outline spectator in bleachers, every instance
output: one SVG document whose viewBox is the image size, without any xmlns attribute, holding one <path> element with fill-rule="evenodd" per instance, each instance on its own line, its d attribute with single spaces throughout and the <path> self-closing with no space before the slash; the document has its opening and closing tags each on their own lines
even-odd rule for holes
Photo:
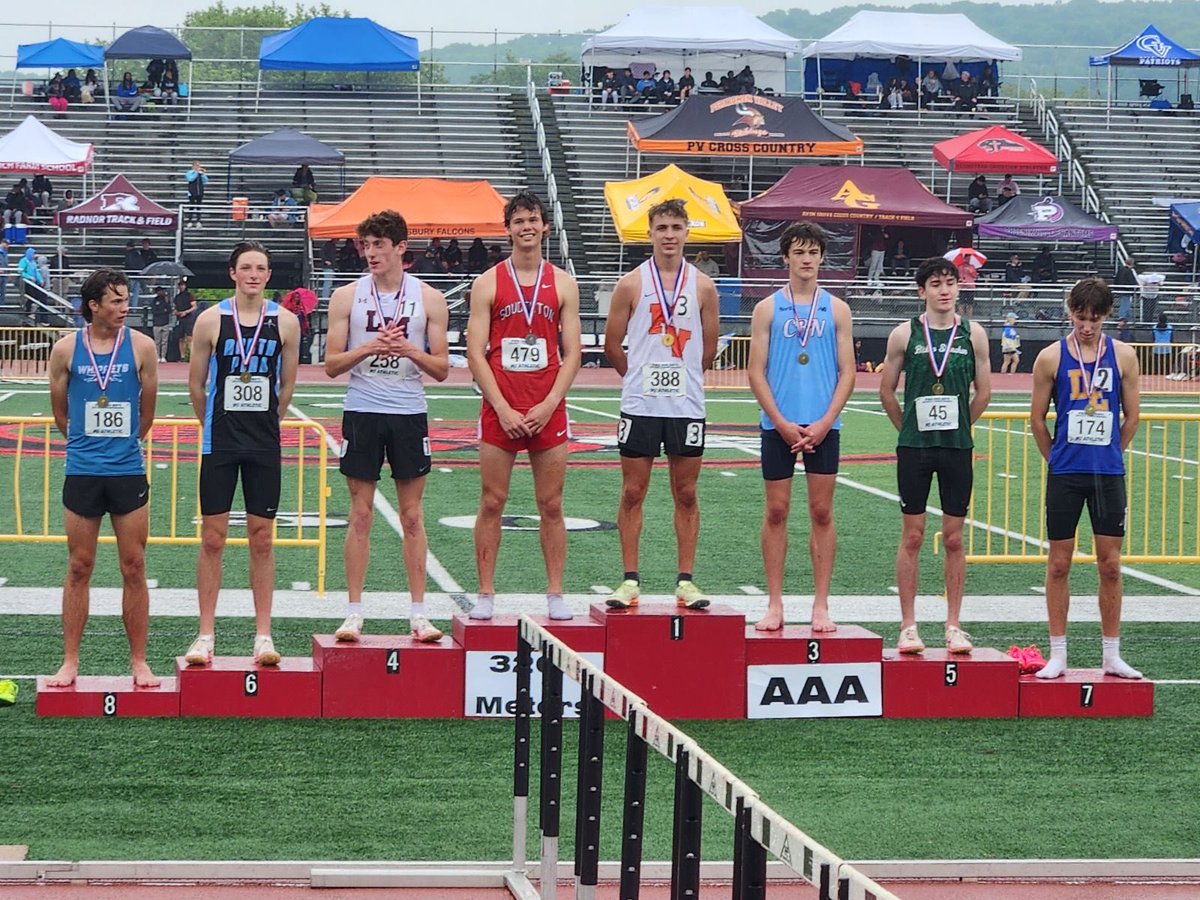
<svg viewBox="0 0 1200 900">
<path fill-rule="evenodd" d="M 900 90 L 903 100 L 904 107 L 915 107 L 918 99 L 916 90 L 913 85 L 906 79 L 900 78 Z"/>
<path fill-rule="evenodd" d="M 61 74 L 56 73 L 47 85 L 46 89 L 48 100 L 48 104 L 55 113 L 61 114 L 67 111 L 69 105 L 65 95 L 65 89 Z"/>
<path fill-rule="evenodd" d="M 346 238 L 338 251 L 338 271 L 342 273 L 358 273 L 363 271 L 363 260 L 352 238 Z"/>
<path fill-rule="evenodd" d="M 986 63 L 982 69 L 978 84 L 979 90 L 979 96 L 988 98 L 997 96 L 998 92 L 998 84 L 991 66 Z"/>
<path fill-rule="evenodd" d="M 973 306 L 975 298 L 975 288 L 979 270 L 973 263 L 974 257 L 967 255 L 958 266 L 959 300 L 959 314 L 965 317 L 971 317 L 973 313 Z"/>
<path fill-rule="evenodd" d="M 51 181 L 45 173 L 37 173 L 34 177 L 31 190 L 35 203 L 36 207 L 50 207 L 53 196 L 53 187 Z"/>
<path fill-rule="evenodd" d="M 655 98 L 656 102 L 674 104 L 677 100 L 676 93 L 677 89 L 676 84 L 669 70 L 664 70 L 656 84 L 655 93 Z"/>
<path fill-rule="evenodd" d="M 712 71 L 705 71 L 705 77 L 699 87 L 699 92 L 716 93 L 721 91 L 721 86 L 714 80 Z"/>
<path fill-rule="evenodd" d="M 648 101 L 652 98 L 656 88 L 656 82 L 649 70 L 643 70 L 641 76 L 638 80 L 636 86 L 636 93 L 638 98 L 643 101 Z"/>
<path fill-rule="evenodd" d="M 968 202 L 967 207 L 969 211 L 977 215 L 985 214 L 992 209 L 993 204 L 984 174 L 979 174 L 969 185 L 967 191 Z"/>
<path fill-rule="evenodd" d="M 331 238 L 322 245 L 320 253 L 321 260 L 322 280 L 320 299 L 328 301 L 332 292 L 333 279 L 337 264 L 337 249 L 336 240 Z"/>
<path fill-rule="evenodd" d="M 601 104 L 615 104 L 619 101 L 620 85 L 615 73 L 612 69 L 606 69 L 605 75 L 601 85 Z"/>
<path fill-rule="evenodd" d="M 156 58 L 149 61 L 146 68 L 147 76 L 147 81 L 154 87 L 158 86 L 165 70 L 166 64 L 162 58 Z"/>
<path fill-rule="evenodd" d="M 143 238 L 141 242 L 141 248 L 140 252 L 142 261 L 143 268 L 159 261 L 159 257 L 152 247 L 151 242 L 149 238 Z"/>
<path fill-rule="evenodd" d="M 81 83 L 74 68 L 70 68 L 66 76 L 63 80 L 64 95 L 69 102 L 78 102 L 81 98 Z"/>
<path fill-rule="evenodd" d="M 129 286 L 129 305 L 130 309 L 136 308 L 140 299 L 141 279 L 137 274 L 146 264 L 143 260 L 141 251 L 135 246 L 135 242 L 131 239 L 126 241 L 123 260 L 123 267 Z"/>
<path fill-rule="evenodd" d="M 173 324 L 174 310 L 172 302 L 168 295 L 165 287 L 160 286 L 155 289 L 154 296 L 151 302 L 151 322 L 159 360 L 165 362 Z"/>
<path fill-rule="evenodd" d="M 1116 270 L 1113 281 L 1118 307 L 1118 318 L 1129 319 L 1133 317 L 1133 302 L 1134 296 L 1140 285 L 1135 269 L 1136 263 L 1133 256 L 1129 256 Z"/>
<path fill-rule="evenodd" d="M 619 79 L 619 89 L 622 100 L 627 101 L 634 99 L 637 93 L 637 80 L 633 75 L 630 67 L 626 67 Z"/>
<path fill-rule="evenodd" d="M 134 112 L 142 110 L 145 100 L 133 79 L 131 72 L 126 71 L 116 89 L 116 95 L 112 101 L 113 109 L 124 112 Z"/>
<path fill-rule="evenodd" d="M 441 271 L 441 259 L 432 246 L 426 248 L 422 255 L 415 262 L 412 270 L 415 275 L 438 275 Z"/>
<path fill-rule="evenodd" d="M 890 275 L 895 276 L 905 276 L 909 274 L 912 264 L 903 239 L 898 239 L 891 253 L 888 269 Z"/>
<path fill-rule="evenodd" d="M 193 294 L 188 290 L 186 281 L 180 280 L 177 286 L 177 292 L 173 299 L 172 304 L 174 309 L 175 325 L 173 332 L 178 343 L 179 359 L 186 360 L 190 359 L 190 346 L 195 320 L 199 312 L 199 306 Z"/>
<path fill-rule="evenodd" d="M 467 256 L 467 272 L 471 274 L 479 274 L 483 272 L 487 266 L 487 249 L 480 237 L 476 237 L 468 249 Z"/>
<path fill-rule="evenodd" d="M 306 164 L 301 164 L 294 173 L 292 181 L 292 196 L 300 204 L 307 205 L 318 201 L 318 195 L 315 184 L 315 178 L 310 166 Z"/>
<path fill-rule="evenodd" d="M 738 93 L 756 94 L 756 84 L 755 77 L 748 63 L 737 76 L 738 88 Z"/>
<path fill-rule="evenodd" d="M 4 223 L 6 227 L 24 223 L 28 216 L 28 207 L 25 193 L 19 182 L 6 194 L 4 202 Z"/>
<path fill-rule="evenodd" d="M 1013 254 L 1005 267 L 1004 278 L 1004 284 L 1021 286 L 1020 295 L 1022 297 L 1029 295 L 1027 286 L 1031 279 L 1030 273 L 1023 264 L 1021 258 L 1018 254 Z"/>
<path fill-rule="evenodd" d="M 1159 313 L 1156 324 L 1152 330 L 1154 344 L 1151 371 L 1147 374 L 1168 375 L 1172 370 L 1172 345 L 1173 329 L 1169 323 L 1165 313 Z"/>
<path fill-rule="evenodd" d="M 177 68 L 172 59 L 168 64 L 161 78 L 154 95 L 170 105 L 176 104 L 179 97 L 179 82 Z"/>
<path fill-rule="evenodd" d="M 55 205 L 55 211 L 60 212 L 74 207 L 77 203 L 72 189 L 67 189 Z"/>
<path fill-rule="evenodd" d="M 49 268 L 58 274 L 54 281 L 54 291 L 64 298 L 68 295 L 68 287 L 69 273 L 73 267 L 65 249 L 60 253 L 56 253 L 49 259 Z"/>
<path fill-rule="evenodd" d="M 88 69 L 81 87 L 81 102 L 85 104 L 93 103 L 96 97 L 103 93 L 98 77 L 94 69 Z"/>
<path fill-rule="evenodd" d="M 727 70 L 727 74 L 723 76 L 719 83 L 718 88 L 721 93 L 730 94 L 734 94 L 738 93 L 738 79 L 733 70 Z"/>
<path fill-rule="evenodd" d="M 208 178 L 205 167 L 197 160 L 193 160 L 191 168 L 185 172 L 188 200 L 188 209 L 186 223 L 201 227 L 204 196 Z"/>
<path fill-rule="evenodd" d="M 1033 283 L 1052 283 L 1057 282 L 1057 267 L 1048 245 L 1042 245 L 1031 263 L 1031 275 Z"/>
<path fill-rule="evenodd" d="M 960 74 L 959 81 L 954 84 L 955 104 L 955 109 L 960 112 L 974 114 L 978 105 L 978 85 L 967 70 L 962 70 Z"/>
<path fill-rule="evenodd" d="M 870 285 L 882 285 L 885 258 L 888 247 L 888 234 L 885 228 L 880 227 L 872 230 L 867 240 L 867 244 L 869 251 L 869 262 L 867 274 L 867 280 Z"/>
<path fill-rule="evenodd" d="M 503 262 L 505 258 L 498 244 L 493 244 L 488 246 L 487 251 L 487 268 L 489 269 Z"/>
<path fill-rule="evenodd" d="M 289 194 L 287 190 L 281 188 L 276 190 L 274 199 L 270 208 L 267 213 L 267 219 L 271 227 L 288 226 L 295 224 L 297 220 L 295 209 L 298 204 L 294 197 Z"/>
<path fill-rule="evenodd" d="M 877 72 L 870 72 L 864 89 L 869 103 L 879 104 L 882 105 L 884 98 L 883 85 Z"/>
<path fill-rule="evenodd" d="M 904 98 L 900 81 L 897 77 L 893 77 L 887 82 L 885 102 L 887 108 L 894 110 L 904 109 Z"/>
<path fill-rule="evenodd" d="M 434 257 L 439 264 L 444 256 L 445 252 L 445 248 L 443 248 L 440 237 L 435 237 L 430 240 L 429 249 L 433 253 Z"/>
<path fill-rule="evenodd" d="M 998 186 L 997 191 L 997 207 L 1004 205 L 1020 194 L 1020 188 L 1013 179 L 1012 174 L 1005 174 Z"/>
<path fill-rule="evenodd" d="M 921 101 L 920 104 L 922 108 L 929 108 L 938 98 L 941 94 L 943 90 L 942 82 L 933 69 L 929 69 L 920 84 Z"/>
<path fill-rule="evenodd" d="M 456 271 L 460 271 L 463 263 L 463 255 L 460 247 L 457 238 L 451 238 L 443 254 L 443 260 L 449 263 L 451 270 Z"/>
<path fill-rule="evenodd" d="M 712 259 L 707 250 L 701 249 L 696 255 L 693 262 L 696 269 L 703 274 L 713 278 L 719 277 L 720 273 L 720 269 L 716 260 Z"/>
<path fill-rule="evenodd" d="M 686 99 L 694 93 L 695 89 L 695 80 L 690 67 L 685 67 L 682 75 L 678 82 L 678 91 L 680 100 Z"/>
</svg>

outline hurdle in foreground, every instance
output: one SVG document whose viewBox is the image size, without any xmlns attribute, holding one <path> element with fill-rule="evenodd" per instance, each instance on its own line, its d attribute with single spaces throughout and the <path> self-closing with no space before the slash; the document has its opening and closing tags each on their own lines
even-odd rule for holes
<svg viewBox="0 0 1200 900">
<path fill-rule="evenodd" d="M 648 749 L 652 748 L 676 766 L 671 871 L 671 899 L 699 897 L 703 798 L 706 793 L 734 818 L 733 867 L 733 900 L 764 900 L 768 851 L 808 883 L 818 888 L 820 900 L 900 900 L 767 806 L 758 795 L 681 730 L 653 712 L 645 701 L 582 657 L 525 614 L 518 627 L 514 770 L 513 872 L 524 884 L 509 886 L 515 896 L 557 899 L 561 799 L 564 675 L 581 684 L 574 861 L 576 900 L 594 900 L 598 878 L 605 714 L 607 709 L 628 723 L 624 792 L 619 900 L 639 898 Z M 540 835 L 539 894 L 525 878 L 532 705 L 531 684 L 534 652 L 540 654 L 542 686 L 540 737 L 539 808 Z"/>
</svg>

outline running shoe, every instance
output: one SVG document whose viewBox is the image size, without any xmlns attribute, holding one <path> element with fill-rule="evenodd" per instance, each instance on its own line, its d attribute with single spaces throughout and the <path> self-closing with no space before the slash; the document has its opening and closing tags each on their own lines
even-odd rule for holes
<svg viewBox="0 0 1200 900">
<path fill-rule="evenodd" d="M 471 620 L 484 621 L 493 619 L 494 603 L 494 597 L 489 595 L 480 595 L 475 604 L 470 610 L 468 615 Z"/>
<path fill-rule="evenodd" d="M 278 666 L 281 660 L 281 656 L 275 648 L 270 635 L 260 635 L 255 638 L 253 656 L 255 665 L 268 666 Z"/>
<path fill-rule="evenodd" d="M 410 619 L 410 631 L 412 639 L 421 643 L 434 643 L 440 641 L 443 636 L 443 632 L 437 628 L 423 615 L 413 615 Z"/>
<path fill-rule="evenodd" d="M 606 605 L 611 608 L 629 608 L 638 606 L 640 592 L 640 585 L 638 581 L 626 579 L 606 599 Z"/>
<path fill-rule="evenodd" d="M 548 618 L 552 620 L 561 621 L 570 620 L 574 618 L 574 614 L 561 595 L 548 597 Z"/>
<path fill-rule="evenodd" d="M 349 614 L 339 628 L 335 632 L 335 640 L 342 642 L 356 642 L 360 640 L 364 622 L 363 616 L 357 614 Z"/>
<path fill-rule="evenodd" d="M 970 654 L 974 648 L 970 635 L 957 626 L 947 626 L 945 630 L 945 645 L 948 652 L 952 654 Z"/>
<path fill-rule="evenodd" d="M 692 609 L 702 609 L 710 606 L 710 601 L 691 580 L 678 582 L 675 593 L 678 607 Z"/>
<path fill-rule="evenodd" d="M 184 658 L 187 666 L 203 666 L 211 663 L 214 653 L 215 636 L 207 636 L 201 635 L 195 639 L 185 654 Z"/>
<path fill-rule="evenodd" d="M 917 626 L 914 624 L 901 630 L 897 646 L 897 650 L 903 654 L 921 654 L 925 649 L 925 645 L 918 635 Z"/>
</svg>

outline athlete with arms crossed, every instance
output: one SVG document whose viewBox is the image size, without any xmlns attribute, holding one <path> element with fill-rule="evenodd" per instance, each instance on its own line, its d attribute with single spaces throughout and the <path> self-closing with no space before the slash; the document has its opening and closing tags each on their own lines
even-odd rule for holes
<svg viewBox="0 0 1200 900">
<path fill-rule="evenodd" d="M 974 648 L 969 636 L 961 627 L 960 616 L 965 580 L 965 553 L 962 534 L 973 488 L 973 424 L 985 410 L 991 397 L 989 341 L 982 326 L 954 313 L 959 293 L 958 271 L 952 263 L 938 256 L 921 263 L 915 275 L 918 294 L 925 306 L 924 313 L 897 326 L 889 335 L 879 391 L 882 407 L 898 431 L 897 477 L 902 516 L 902 535 L 896 558 L 896 573 L 901 609 L 901 624 L 897 650 L 913 655 L 926 649 L 918 634 L 915 612 L 920 553 L 924 539 L 927 503 L 934 473 L 937 477 L 942 514 L 943 565 L 947 607 L 945 646 L 950 653 L 970 653 Z M 896 393 L 901 372 L 905 376 L 903 409 Z"/>
<path fill-rule="evenodd" d="M 423 519 L 423 491 L 431 463 L 424 375 L 443 382 L 448 375 L 447 306 L 443 294 L 402 270 L 408 235 L 406 220 L 398 213 L 389 209 L 366 218 L 357 228 L 370 273 L 332 293 L 324 370 L 331 378 L 350 371 L 344 406 L 340 470 L 346 478 L 351 500 L 350 519 L 344 543 L 348 598 L 347 617 L 334 634 L 339 641 L 359 641 L 363 627 L 362 595 L 369 558 L 376 486 L 386 456 L 396 488 L 403 536 L 402 550 L 411 599 L 409 632 L 417 642 L 437 642 L 443 635 L 427 618 L 424 603 L 428 542 Z"/>
<path fill-rule="evenodd" d="M 623 581 L 605 602 L 614 609 L 636 606 L 640 595 L 639 546 L 644 517 L 643 508 L 655 459 L 665 448 L 673 500 L 678 569 L 674 594 L 680 607 L 705 608 L 710 602 L 692 580 L 700 522 L 696 485 L 701 466 L 705 435 L 704 372 L 711 366 L 716 353 L 719 325 L 718 297 L 714 281 L 685 260 L 689 221 L 684 201 L 673 198 L 651 207 L 648 216 L 652 257 L 621 279 L 614 291 L 605 333 L 605 355 L 623 379 L 618 438 L 622 469 L 622 490 L 618 513 L 618 528 L 624 572 Z"/>
<path fill-rule="evenodd" d="M 761 542 L 769 598 L 767 613 L 755 626 L 760 632 L 782 629 L 784 618 L 782 598 L 792 484 L 798 454 L 803 456 L 810 524 L 809 547 L 813 567 L 814 597 L 810 621 L 813 632 L 831 632 L 837 629 L 829 614 L 828 599 L 836 551 L 833 504 L 840 454 L 841 413 L 855 386 L 856 368 L 850 307 L 816 283 L 827 241 L 824 231 L 814 223 L 800 222 L 787 227 L 780 241 L 780 250 L 789 273 L 788 284 L 756 304 L 752 317 L 749 368 L 749 384 L 761 408 L 761 463 L 765 489 L 765 504 Z"/>
<path fill-rule="evenodd" d="M 466 356 L 473 376 L 482 394 L 479 455 L 481 498 L 473 535 L 480 592 L 469 617 L 482 621 L 493 618 L 496 566 L 501 537 L 501 523 L 517 453 L 528 451 L 539 518 L 539 532 L 547 576 L 548 617 L 564 620 L 574 616 L 562 597 L 567 541 L 562 501 L 570 436 L 565 397 L 581 365 L 581 346 L 578 285 L 566 272 L 543 260 L 542 243 L 548 230 L 546 209 L 539 196 L 521 191 L 505 205 L 504 219 L 513 250 L 509 259 L 481 274 L 472 287 Z"/>
</svg>

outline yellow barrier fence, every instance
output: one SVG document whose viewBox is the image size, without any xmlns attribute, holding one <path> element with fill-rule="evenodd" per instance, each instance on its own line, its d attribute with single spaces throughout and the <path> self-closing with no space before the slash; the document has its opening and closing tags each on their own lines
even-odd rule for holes
<svg viewBox="0 0 1200 900">
<path fill-rule="evenodd" d="M 65 443 L 52 418 L 44 416 L 4 416 L 0 418 L 0 467 L 12 467 L 12 517 L 0 513 L 0 542 L 65 543 L 60 500 L 63 468 L 57 461 L 65 455 Z M 198 487 L 201 434 L 200 423 L 195 419 L 157 418 L 145 444 L 147 477 L 151 485 L 149 544 L 198 545 L 202 537 Z M 316 592 L 324 595 L 327 551 L 327 449 L 325 428 L 313 421 L 286 420 L 281 423 L 284 477 L 281 492 L 281 514 L 274 522 L 275 547 L 315 548 L 317 557 Z M 248 537 L 229 537 L 228 545 L 247 546 Z M 100 541 L 110 543 L 116 540 L 111 534 L 101 534 Z M 289 506 L 295 502 L 294 521 Z"/>
<path fill-rule="evenodd" d="M 1200 414 L 1142 413 L 1138 434 L 1125 454 L 1127 500 L 1126 533 L 1121 559 L 1131 563 L 1200 563 Z M 1028 413 L 985 412 L 975 427 L 975 486 L 965 534 L 967 559 L 971 562 L 1042 562 L 1046 560 L 1045 512 L 1046 467 L 1030 431 Z M 1078 558 L 1094 561 L 1086 508 L 1081 523 Z"/>
<path fill-rule="evenodd" d="M 27 327 L 5 327 L 0 327 L 0 378 L 46 377 L 48 373 L 48 361 L 53 344 L 61 337 L 76 332 L 71 328 Z"/>
<path fill-rule="evenodd" d="M 1200 394 L 1200 345 L 1188 343 L 1157 344 L 1149 343 L 1131 343 L 1137 354 L 1141 374 L 1140 385 L 1141 393 Z"/>
</svg>

